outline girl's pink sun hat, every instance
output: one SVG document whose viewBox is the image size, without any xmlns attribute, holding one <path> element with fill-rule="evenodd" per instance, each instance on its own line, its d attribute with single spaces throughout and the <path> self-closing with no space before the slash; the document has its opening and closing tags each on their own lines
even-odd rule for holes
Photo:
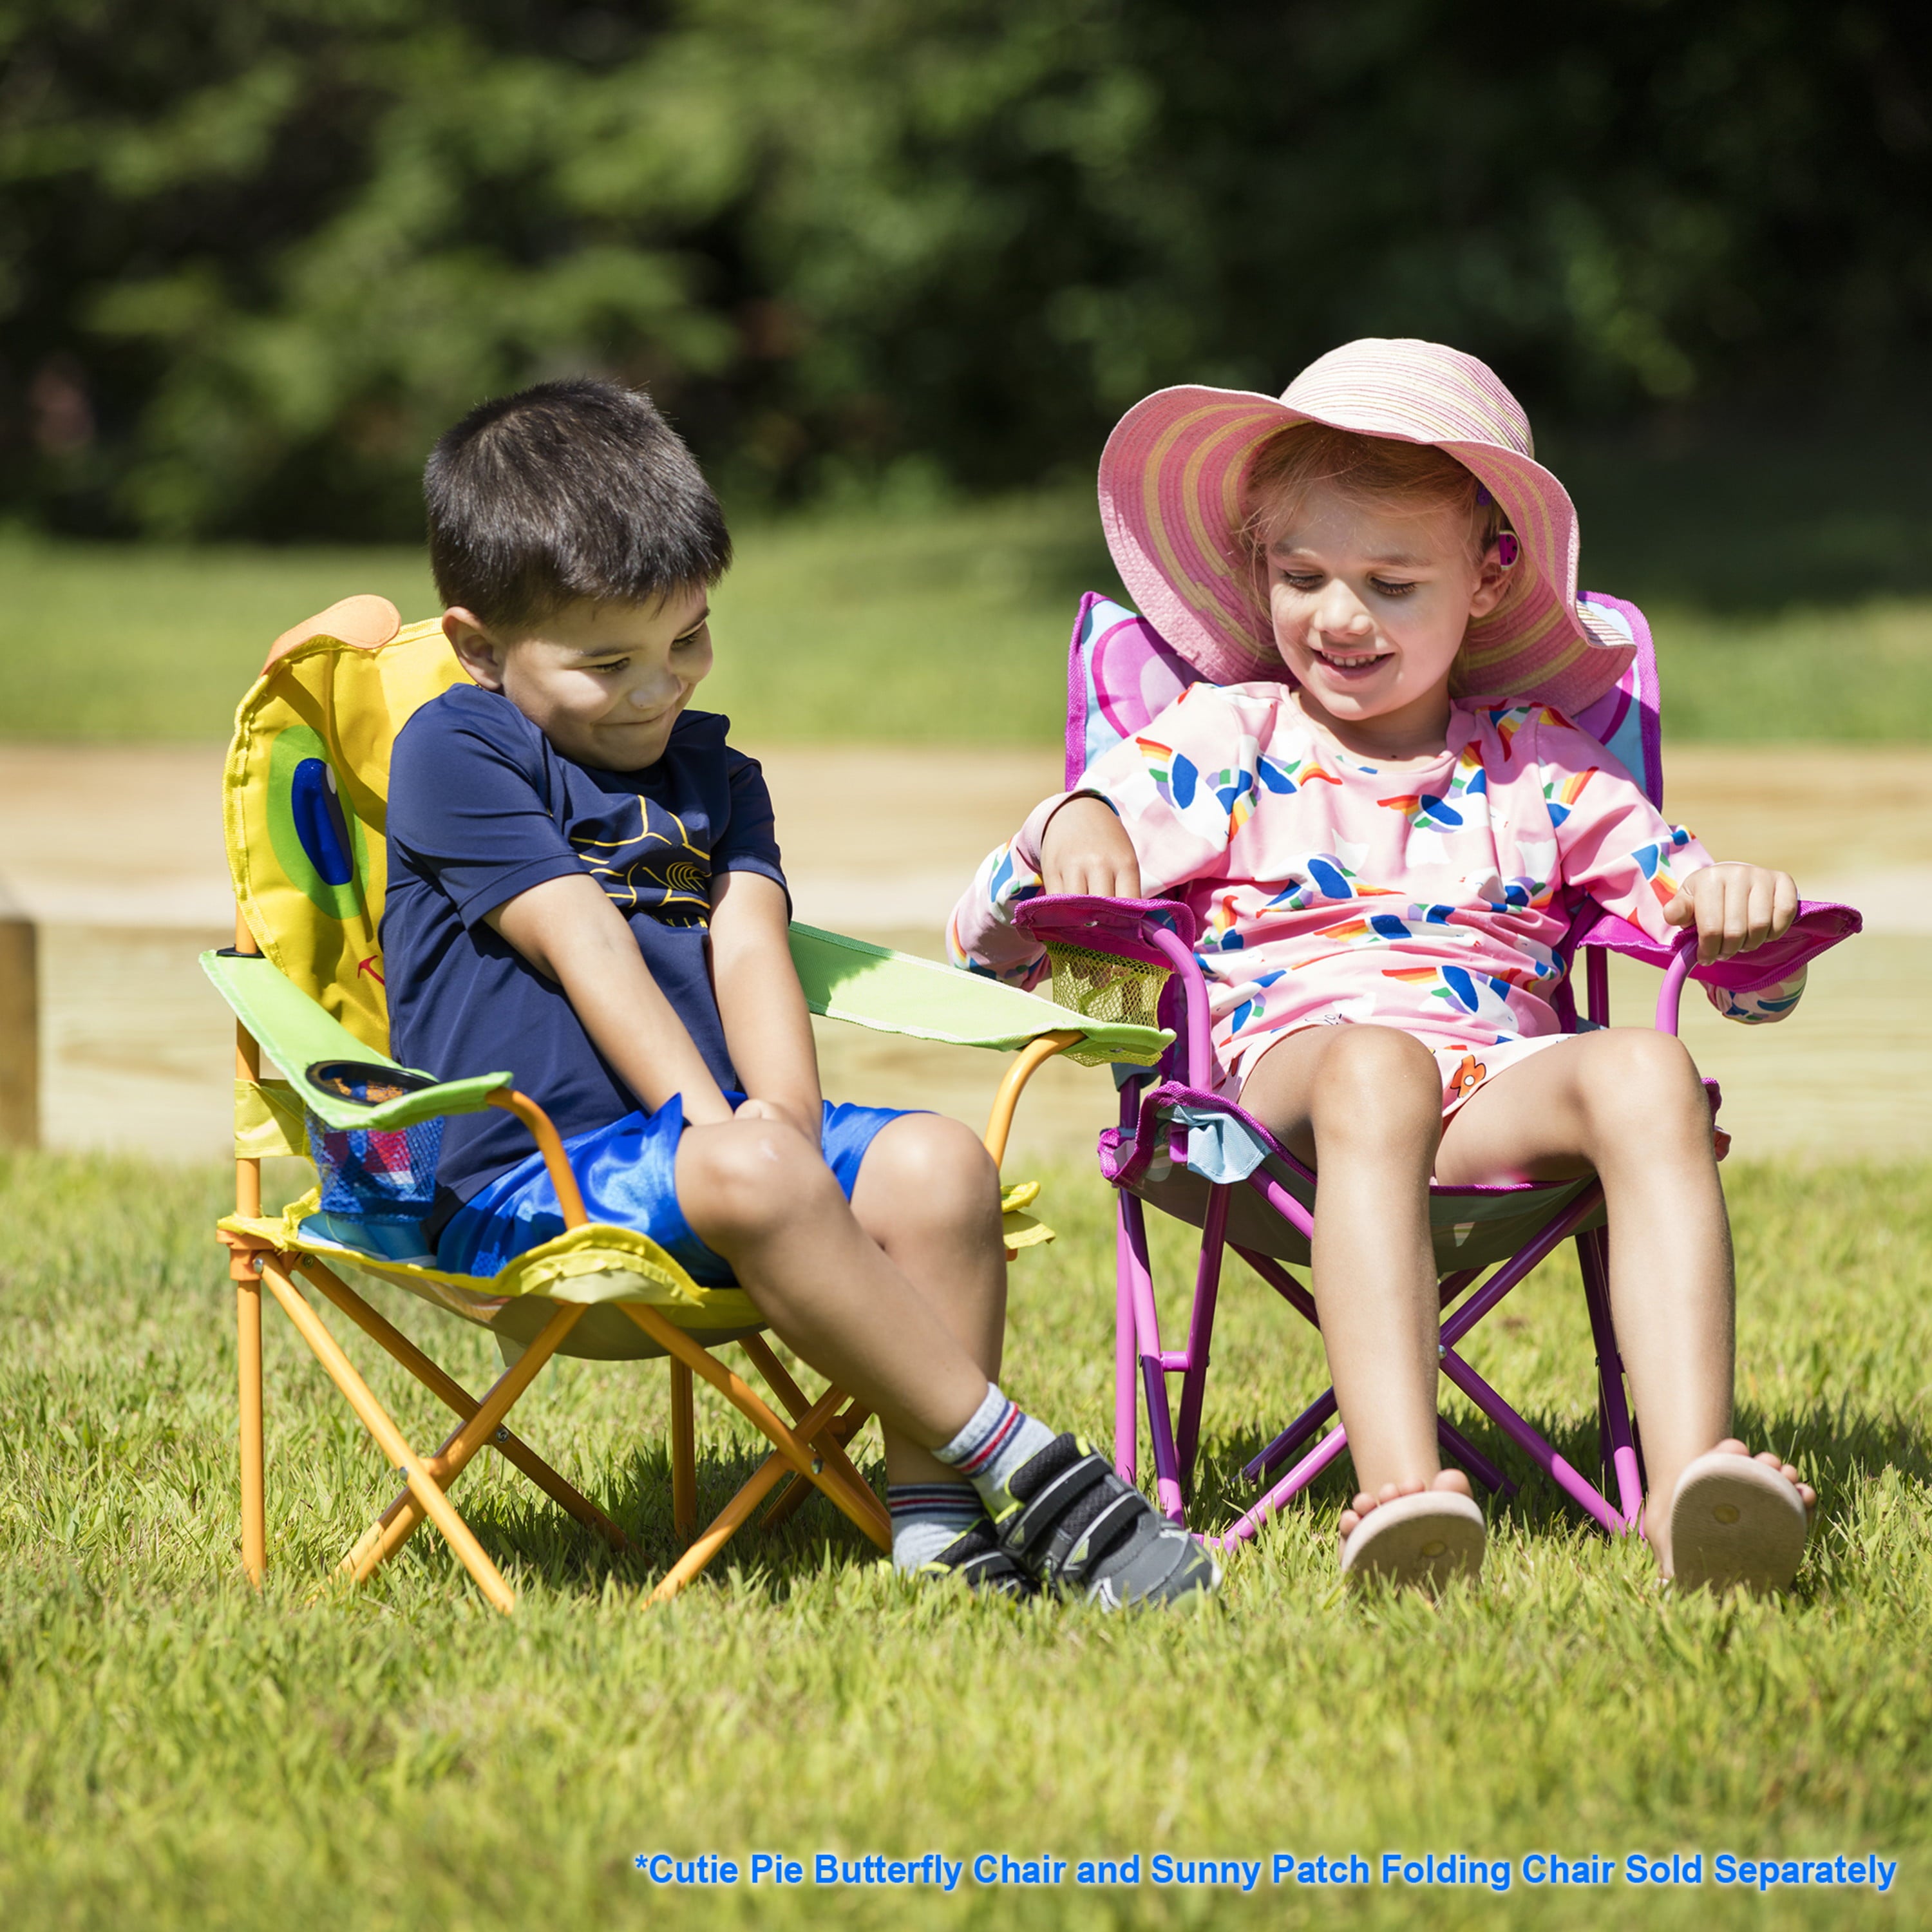
<svg viewBox="0 0 1932 1932">
<path fill-rule="evenodd" d="M 1216 682 L 1280 677 L 1283 670 L 1270 628 L 1255 598 L 1253 568 L 1240 537 L 1246 471 L 1259 445 L 1283 428 L 1304 422 L 1440 448 L 1469 470 L 1496 499 L 1520 542 L 1517 583 L 1499 610 L 1471 624 L 1451 680 L 1456 696 L 1477 703 L 1536 698 L 1574 715 L 1610 690 L 1630 663 L 1633 646 L 1610 622 L 1576 599 L 1579 533 L 1574 506 L 1557 478 L 1534 460 L 1528 418 L 1509 390 L 1481 361 L 1444 346 L 1412 339 L 1366 338 L 1338 347 L 1307 366 L 1277 400 L 1258 393 L 1189 386 L 1158 391 L 1130 409 L 1109 437 L 1099 466 L 1099 506 L 1109 548 L 1129 598 L 1174 650 Z"/>
</svg>

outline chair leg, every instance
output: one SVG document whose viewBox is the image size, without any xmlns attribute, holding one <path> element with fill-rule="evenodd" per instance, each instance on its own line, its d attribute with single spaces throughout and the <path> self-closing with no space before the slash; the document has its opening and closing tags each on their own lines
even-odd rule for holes
<svg viewBox="0 0 1932 1932">
<path fill-rule="evenodd" d="M 1198 1442 L 1199 1424 L 1215 1316 L 1231 1191 L 1226 1186 L 1213 1186 L 1205 1215 L 1187 1340 L 1177 1436 L 1179 1479 L 1184 1493 L 1192 1496 Z"/>
<path fill-rule="evenodd" d="M 1130 1237 L 1127 1216 L 1128 1196 L 1123 1192 L 1117 1201 L 1117 1250 L 1114 1424 L 1114 1465 L 1117 1474 L 1130 1484 L 1137 1482 L 1138 1403 L 1134 1288 L 1136 1263 Z"/>
<path fill-rule="evenodd" d="M 671 1356 L 683 1362 L 733 1403 L 771 1442 L 788 1465 L 824 1491 L 860 1530 L 884 1550 L 890 1550 L 890 1533 L 878 1519 L 884 1515 L 868 1489 L 862 1502 L 822 1455 L 814 1458 L 800 1440 L 744 1382 L 648 1304 L 630 1300 L 614 1304 Z"/>
<path fill-rule="evenodd" d="M 266 1255 L 261 1276 L 391 1463 L 403 1473 L 412 1494 L 494 1607 L 506 1615 L 513 1612 L 517 1599 L 509 1585 L 368 1386 L 315 1310 L 308 1304 L 278 1256 Z"/>
<path fill-rule="evenodd" d="M 653 1604 L 668 1601 L 695 1578 L 788 1472 L 786 1458 L 775 1453 L 758 1470 L 659 1582 L 649 1600 Z M 801 1419 L 800 1427 L 819 1433 L 846 1399 L 842 1391 L 830 1388 Z"/>
<path fill-rule="evenodd" d="M 1334 1416 L 1338 1407 L 1337 1400 L 1331 1387 L 1244 1466 L 1241 1474 L 1251 1484 L 1263 1481 Z"/>
<path fill-rule="evenodd" d="M 241 1533 L 244 1571 L 253 1586 L 260 1588 L 266 1575 L 266 1520 L 262 1401 L 261 1294 L 259 1279 L 236 1282 L 238 1343 Z"/>
<path fill-rule="evenodd" d="M 224 1236 L 229 1252 L 230 1275 L 236 1288 L 238 1378 L 239 1469 L 242 1543 L 244 1574 L 259 1591 L 266 1576 L 266 1522 L 262 1408 L 260 1270 L 255 1253 L 233 1246 L 232 1238 Z M 261 1210 L 260 1161 L 243 1155 L 235 1160 L 236 1214 L 245 1217 L 259 1216 Z M 238 1081 L 254 1082 L 260 1079 L 260 1048 L 247 1028 L 238 1021 L 236 1029 L 235 1072 Z M 256 946 L 238 903 L 236 919 L 236 945 L 241 952 L 254 952 Z"/>
<path fill-rule="evenodd" d="M 411 1341 L 318 1258 L 304 1256 L 295 1261 L 294 1268 L 464 1421 L 476 1414 L 478 1403 Z M 622 1552 L 632 1546 L 619 1526 L 506 1427 L 500 1427 L 490 1445 L 580 1522 L 597 1531 L 613 1550 Z"/>
<path fill-rule="evenodd" d="M 432 1479 L 445 1492 L 501 1425 L 504 1418 L 586 1311 L 581 1304 L 562 1304 L 521 1357 L 492 1385 L 474 1415 L 460 1424 L 424 1463 Z M 346 1556 L 342 1566 L 358 1582 L 366 1580 L 380 1565 L 398 1550 L 424 1519 L 424 1512 L 411 1486 Z"/>
<path fill-rule="evenodd" d="M 1185 1513 L 1145 1233 L 1144 1208 L 1138 1198 L 1124 1192 L 1120 1196 L 1124 1219 L 1138 1357 L 1154 1462 L 1156 1507 L 1172 1522 L 1185 1523 Z"/>
<path fill-rule="evenodd" d="M 1439 1357 L 1442 1372 L 1511 1438 L 1567 1496 L 1613 1536 L 1625 1528 L 1615 1508 L 1450 1347 L 1442 1346 Z"/>
<path fill-rule="evenodd" d="M 1213 1547 L 1225 1548 L 1252 1538 L 1268 1520 L 1294 1496 L 1309 1487 L 1347 1448 L 1346 1428 L 1339 1424 L 1284 1477 L 1219 1537 L 1206 1539 Z"/>
<path fill-rule="evenodd" d="M 697 1510 L 694 1387 L 692 1371 L 685 1364 L 673 1360 L 670 1364 L 671 1487 L 674 1533 L 687 1544 L 697 1532 Z"/>
<path fill-rule="evenodd" d="M 1644 1485 L 1633 1424 L 1625 1397 L 1623 1367 L 1616 1342 L 1609 1298 L 1607 1237 L 1606 1230 L 1590 1230 L 1577 1235 L 1576 1244 L 1595 1347 L 1598 1378 L 1600 1439 L 1604 1457 L 1616 1480 L 1620 1514 L 1626 1528 L 1635 1528 L 1642 1510 Z"/>
</svg>

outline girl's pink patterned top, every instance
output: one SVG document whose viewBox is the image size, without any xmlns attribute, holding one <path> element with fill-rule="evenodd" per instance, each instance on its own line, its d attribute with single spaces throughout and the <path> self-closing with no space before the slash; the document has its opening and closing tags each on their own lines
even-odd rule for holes
<svg viewBox="0 0 1932 1932">
<path fill-rule="evenodd" d="M 1286 685 L 1191 686 L 1141 732 L 1096 759 L 1078 790 L 1043 801 L 1012 841 L 990 854 L 954 911 L 948 938 L 954 962 L 1028 987 L 1045 973 L 1042 948 L 1010 923 L 1011 908 L 1040 892 L 1039 843 L 1052 812 L 1069 796 L 1090 792 L 1117 810 L 1137 852 L 1144 896 L 1179 898 L 1196 913 L 1225 1085 L 1237 1088 L 1257 1056 L 1288 1031 L 1318 1022 L 1363 1020 L 1400 1028 L 1432 1047 L 1472 1048 L 1560 1031 L 1549 996 L 1562 976 L 1557 956 L 1578 892 L 1666 944 L 1678 935 L 1662 916 L 1685 876 L 1712 862 L 1688 831 L 1666 822 L 1615 755 L 1553 709 L 1452 710 L 1444 752 L 1430 758 L 1377 766 L 1355 758 L 1306 720 Z M 1796 999 L 1777 1000 L 1715 1002 L 1738 1018 L 1778 1018 Z"/>
</svg>

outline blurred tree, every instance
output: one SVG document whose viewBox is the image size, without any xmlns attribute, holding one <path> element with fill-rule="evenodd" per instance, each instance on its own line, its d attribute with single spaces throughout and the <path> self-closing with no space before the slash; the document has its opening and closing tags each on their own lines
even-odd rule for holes
<svg viewBox="0 0 1932 1932">
<path fill-rule="evenodd" d="M 1146 388 L 1185 379 L 1277 388 L 1308 356 L 1354 334 L 1428 333 L 1496 358 L 1532 403 L 1576 416 L 1790 380 L 1841 384 L 1917 352 L 1932 311 L 1932 128 L 1924 10 L 1876 0 L 1498 0 L 1478 10 L 1442 0 L 676 0 L 578 10 L 529 0 L 0 0 L 0 504 L 68 526 L 183 533 L 408 535 L 417 525 L 416 472 L 435 431 L 478 397 L 545 374 L 590 368 L 650 384 L 736 486 L 802 494 L 904 470 L 997 486 L 1092 459 L 1113 415 Z"/>
</svg>

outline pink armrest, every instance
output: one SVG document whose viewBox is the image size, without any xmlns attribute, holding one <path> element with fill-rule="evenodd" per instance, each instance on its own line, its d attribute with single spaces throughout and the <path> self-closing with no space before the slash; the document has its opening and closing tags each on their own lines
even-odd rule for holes
<svg viewBox="0 0 1932 1932">
<path fill-rule="evenodd" d="M 1778 984 L 1830 948 L 1862 929 L 1862 916 L 1852 907 L 1831 902 L 1801 902 L 1796 921 L 1785 935 L 1753 952 L 1690 969 L 1690 978 L 1745 993 Z M 1679 947 L 1659 942 L 1620 917 L 1605 912 L 1579 938 L 1578 946 L 1599 947 L 1667 969 Z"/>
<path fill-rule="evenodd" d="M 1013 924 L 1036 939 L 1076 944 L 1163 967 L 1171 964 L 1170 958 L 1142 935 L 1149 924 L 1166 929 L 1191 950 L 1196 935 L 1196 922 L 1190 908 L 1176 901 L 1114 899 L 1071 895 L 1040 895 L 1018 904 L 1013 910 Z"/>
</svg>

